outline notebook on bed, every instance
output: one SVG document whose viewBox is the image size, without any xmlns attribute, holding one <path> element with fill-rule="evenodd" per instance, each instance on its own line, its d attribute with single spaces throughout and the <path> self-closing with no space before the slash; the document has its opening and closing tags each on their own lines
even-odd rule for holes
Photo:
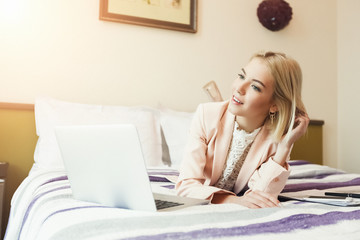
<svg viewBox="0 0 360 240">
<path fill-rule="evenodd" d="M 203 200 L 187 198 L 177 196 L 152 193 L 149 177 L 147 173 L 140 142 L 137 131 L 135 126 L 130 124 L 122 124 L 120 125 L 98 125 L 66 126 L 56 127 L 55 132 L 59 147 L 69 179 L 74 198 L 85 201 L 99 203 L 107 206 L 146 211 L 160 211 L 173 210 L 192 205 L 207 204 L 208 200 Z M 156 207 L 157 204 L 162 205 L 161 209 Z"/>
</svg>

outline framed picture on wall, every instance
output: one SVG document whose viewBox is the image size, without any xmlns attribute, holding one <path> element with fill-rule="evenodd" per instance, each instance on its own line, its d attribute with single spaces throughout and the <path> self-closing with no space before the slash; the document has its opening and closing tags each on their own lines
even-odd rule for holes
<svg viewBox="0 0 360 240">
<path fill-rule="evenodd" d="M 100 20 L 110 21 L 133 24 L 154 27 L 194 33 L 197 31 L 197 0 L 100 0 L 100 12 L 99 16 Z"/>
</svg>

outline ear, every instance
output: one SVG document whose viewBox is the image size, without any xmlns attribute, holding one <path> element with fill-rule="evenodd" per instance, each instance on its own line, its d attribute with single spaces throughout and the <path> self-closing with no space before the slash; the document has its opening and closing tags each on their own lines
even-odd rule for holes
<svg viewBox="0 0 360 240">
<path fill-rule="evenodd" d="M 276 104 L 275 104 L 271 105 L 271 106 L 269 111 L 274 113 L 277 112 L 278 112 L 278 108 Z"/>
</svg>

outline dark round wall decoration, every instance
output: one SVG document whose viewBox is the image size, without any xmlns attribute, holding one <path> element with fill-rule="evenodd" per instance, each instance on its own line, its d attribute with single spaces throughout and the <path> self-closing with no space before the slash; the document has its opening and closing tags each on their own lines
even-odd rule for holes
<svg viewBox="0 0 360 240">
<path fill-rule="evenodd" d="M 286 1 L 282 0 L 265 0 L 259 4 L 257 11 L 257 15 L 260 22 L 264 27 L 272 31 L 277 31 L 283 29 L 289 23 L 292 18 L 292 9 L 289 4 Z"/>
</svg>

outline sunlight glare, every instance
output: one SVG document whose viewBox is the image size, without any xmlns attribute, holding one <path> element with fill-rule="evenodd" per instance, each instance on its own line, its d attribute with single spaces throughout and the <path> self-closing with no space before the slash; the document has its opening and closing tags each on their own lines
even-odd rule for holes
<svg viewBox="0 0 360 240">
<path fill-rule="evenodd" d="M 9 23 L 15 23 L 21 20 L 23 16 L 23 9 L 24 3 L 20 0 L 0 0 L 0 19 L 1 21 L 5 21 Z"/>
</svg>

